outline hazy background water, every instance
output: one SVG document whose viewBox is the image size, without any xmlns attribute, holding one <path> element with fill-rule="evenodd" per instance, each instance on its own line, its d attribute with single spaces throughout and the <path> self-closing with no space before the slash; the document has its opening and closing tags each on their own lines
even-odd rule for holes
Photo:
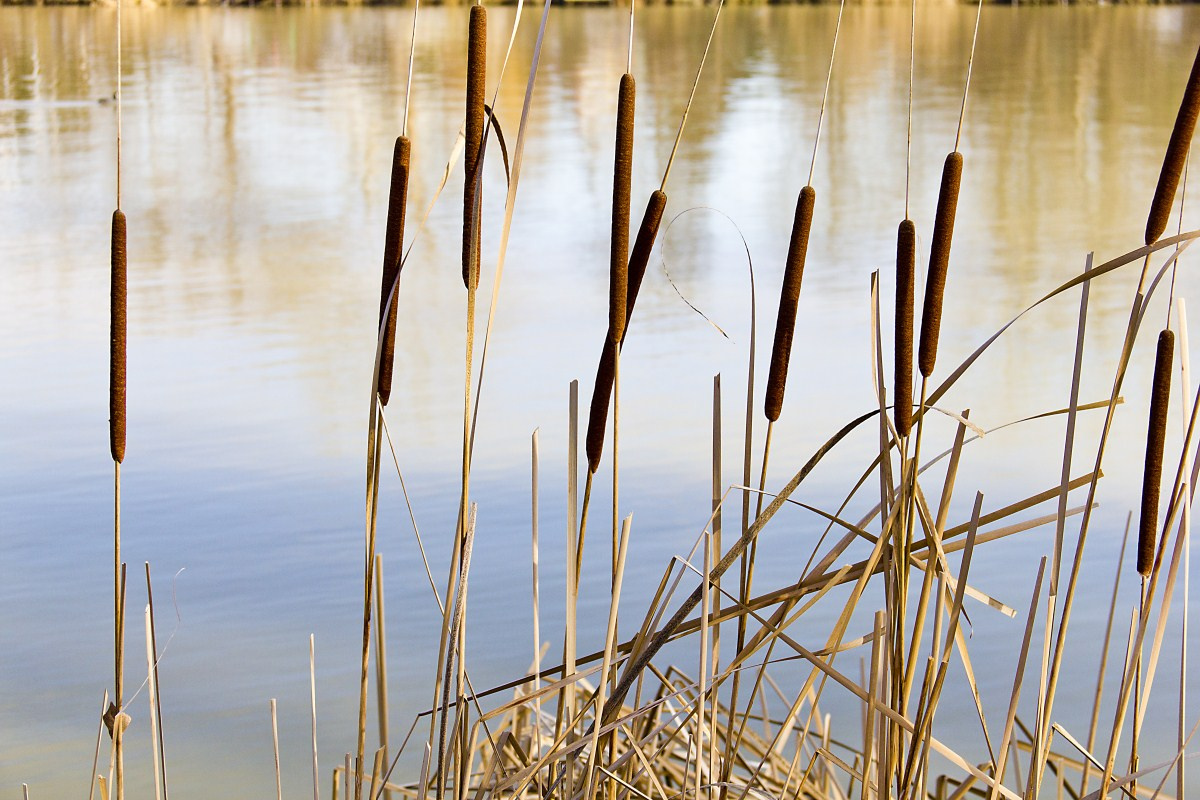
<svg viewBox="0 0 1200 800">
<path fill-rule="evenodd" d="M 128 9 L 124 12 L 123 204 L 130 227 L 129 452 L 122 472 L 124 555 L 130 564 L 129 686 L 139 683 L 143 561 L 154 565 L 169 776 L 176 796 L 264 797 L 273 790 L 268 698 L 279 697 L 285 793 L 308 789 L 308 634 L 316 633 L 322 772 L 354 745 L 365 427 L 391 146 L 401 127 L 410 9 Z M 0 283 L 6 303 L 0 338 L 0 790 L 11 796 L 27 781 L 37 798 L 83 792 L 103 691 L 111 680 L 111 465 L 107 452 L 108 229 L 115 179 L 115 10 L 102 8 L 0 8 Z M 938 372 L 942 377 L 1005 320 L 1080 270 L 1090 249 L 1100 261 L 1136 247 L 1200 27 L 1196 8 L 986 8 L 961 147 L 966 161 Z M 557 7 L 551 12 L 480 412 L 473 487 L 481 522 L 471 590 L 470 664 L 478 687 L 524 671 L 530 657 L 528 438 L 541 429 L 544 638 L 560 645 L 568 382 L 579 378 L 585 404 L 605 326 L 612 121 L 627 32 L 623 9 Z M 868 276 L 881 269 L 884 318 L 890 317 L 895 227 L 904 214 L 908 17 L 904 7 L 847 8 L 815 175 L 818 200 L 784 416 L 775 429 L 770 485 L 778 486 L 840 425 L 871 406 Z M 738 480 L 750 304 L 744 249 L 729 220 L 701 209 L 680 217 L 660 238 L 622 361 L 622 507 L 636 516 L 624 609 L 642 607 L 670 555 L 686 552 L 708 516 L 712 375 L 724 375 L 727 484 Z M 667 217 L 709 206 L 734 220 L 753 258 L 759 290 L 759 393 L 795 195 L 806 180 L 836 7 L 737 7 L 726 9 L 668 187 Z M 459 170 L 419 237 L 404 272 L 390 429 L 436 577 L 443 575 L 454 520 L 461 423 L 463 292 L 458 264 Z M 1068 728 L 1082 730 L 1124 515 L 1137 501 L 1152 335 L 1136 349 L 1085 563 L 1093 580 L 1075 615 L 1075 655 L 1061 711 Z M 1066 404 L 1079 294 L 1074 291 L 1023 320 L 942 403 L 989 427 Z M 634 63 L 639 84 L 634 214 L 660 180 L 713 9 L 654 7 L 638 13 Z M 910 211 L 926 251 L 942 160 L 954 143 L 974 9 L 934 6 L 919 12 Z M 380 533 L 388 595 L 393 738 L 429 703 L 437 621 L 394 470 L 385 475 Z M 410 125 L 414 157 L 408 232 L 432 200 L 460 123 L 466 8 L 421 11 Z M 960 475 L 956 519 L 980 489 L 989 508 L 1055 485 L 1061 466 L 1061 418 L 1000 432 L 975 445 Z M 1083 400 L 1105 397 L 1137 274 L 1129 268 L 1093 289 Z M 1051 536 L 1046 529 L 989 548 L 973 582 L 1021 608 Z M 973 635 L 988 709 L 1002 719 L 1021 624 L 975 608 Z M 795 580 L 820 524 L 790 510 L 767 533 L 758 580 L 763 588 Z M 832 509 L 871 457 L 873 427 L 833 453 L 799 496 Z M 537 19 L 530 9 L 495 105 L 510 146 L 514 143 Z M 608 547 L 596 537 L 581 614 L 589 642 L 600 643 Z M 130 770 L 136 797 L 150 791 L 145 694 L 133 701 Z M 495 264 L 504 174 L 493 149 L 486 174 L 485 265 Z M 514 9 L 491 10 L 490 81 L 494 81 Z M 1163 715 L 1173 706 L 1178 635 L 1171 634 L 1158 681 Z M 944 718 L 974 757 L 968 701 L 956 694 Z M 1090 469 L 1097 419 L 1082 423 L 1076 471 Z M 723 336 L 687 306 L 664 276 L 660 250 L 677 289 L 729 335 Z M 1162 715 L 1151 748 L 1164 754 L 1175 722 Z M 941 449 L 954 423 L 938 419 L 928 433 Z M 797 632 L 819 637 L 833 610 Z M 1167 304 L 1162 291 L 1147 330 L 1159 327 Z M 857 711 L 847 702 L 846 735 L 857 735 Z M 1134 602 L 1127 567 L 1120 615 Z M 1178 293 L 1196 287 L 1185 267 Z"/>
</svg>

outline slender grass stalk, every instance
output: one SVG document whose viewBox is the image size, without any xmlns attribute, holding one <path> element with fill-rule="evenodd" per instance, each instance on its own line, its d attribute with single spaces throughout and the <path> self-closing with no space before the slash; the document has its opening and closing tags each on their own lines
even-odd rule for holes
<svg viewBox="0 0 1200 800">
<path fill-rule="evenodd" d="M 1161 237 L 1166 228 L 1180 179 L 1184 169 L 1200 110 L 1200 49 L 1198 49 L 1165 154 L 1163 163 L 1148 217 L 1145 238 L 1146 244 L 1153 244 Z"/>
<path fill-rule="evenodd" d="M 916 232 L 914 223 L 907 218 L 899 224 L 897 235 L 895 329 L 895 349 L 893 405 L 894 420 L 897 433 L 900 437 L 907 437 L 912 427 L 913 336 Z"/>
<path fill-rule="evenodd" d="M 269 704 L 271 720 L 273 744 L 275 782 L 277 800 L 282 800 L 282 790 L 279 747 L 279 739 L 277 715 L 277 703 L 276 698 L 271 698 Z"/>
<path fill-rule="evenodd" d="M 1142 494 L 1137 557 L 1137 572 L 1144 577 L 1148 577 L 1154 562 L 1162 468 L 1162 462 L 1168 414 L 1174 350 L 1174 333 L 1169 329 L 1165 329 L 1159 334 L 1154 371 L 1149 418 Z"/>
<path fill-rule="evenodd" d="M 533 749 L 539 758 L 542 751 L 541 703 L 540 694 L 541 652 L 539 580 L 539 431 L 535 429 L 531 438 L 531 574 L 533 617 L 533 692 L 535 696 L 533 717 L 534 722 Z"/>
<path fill-rule="evenodd" d="M 389 743 L 389 722 L 388 676 L 386 648 L 385 603 L 383 580 L 383 566 L 382 555 L 377 553 L 375 557 L 375 610 L 376 624 L 375 628 L 376 650 L 375 664 L 377 709 L 380 750 L 385 761 L 387 758 Z M 385 790 L 385 797 L 390 800 L 391 796 L 390 790 Z M 369 797 L 373 800 L 375 793 L 373 789 Z"/>
<path fill-rule="evenodd" d="M 161 754 L 159 747 L 161 727 L 157 679 L 157 657 L 154 642 L 152 608 L 147 603 L 144 614 L 146 653 L 148 674 L 147 678 L 154 781 L 155 800 L 163 800 L 164 793 L 162 789 L 163 777 Z"/>
<path fill-rule="evenodd" d="M 409 139 L 402 135 L 395 140 L 392 164 L 383 263 L 379 325 L 384 325 L 386 315 L 386 329 L 379 368 L 378 391 L 381 404 L 386 406 L 390 398 L 393 376 L 398 300 L 398 285 L 402 262 L 403 242 L 410 168 L 411 144 Z"/>
<path fill-rule="evenodd" d="M 310 634 L 309 649 L 310 683 L 311 738 L 313 793 L 314 800 L 320 800 L 319 785 L 319 774 L 317 732 L 316 697 L 315 664 L 315 634 Z"/>
</svg>

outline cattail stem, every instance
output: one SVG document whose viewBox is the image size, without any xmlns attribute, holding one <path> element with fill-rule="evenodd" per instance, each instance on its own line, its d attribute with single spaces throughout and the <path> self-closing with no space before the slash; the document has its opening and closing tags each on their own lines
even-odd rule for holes
<svg viewBox="0 0 1200 800">
<path fill-rule="evenodd" d="M 962 154 L 954 150 L 947 156 L 944 165 L 935 219 L 924 301 L 918 361 L 921 375 L 927 379 L 932 373 L 935 365 L 942 313 L 942 306 L 963 164 Z"/>
<path fill-rule="evenodd" d="M 1164 329 L 1159 336 L 1154 369 L 1147 438 L 1138 543 L 1137 570 L 1143 577 L 1149 576 L 1154 565 L 1162 465 L 1173 365 L 1174 333 L 1169 329 Z"/>
<path fill-rule="evenodd" d="M 462 257 L 464 283 L 468 289 L 473 289 L 478 285 L 480 236 L 479 209 L 477 203 L 481 181 L 482 142 L 485 123 L 486 43 L 487 15 L 484 6 L 473 5 L 470 12 L 468 46 L 464 164 L 465 170 L 463 238 Z"/>
<path fill-rule="evenodd" d="M 386 313 L 386 327 L 379 369 L 378 390 L 381 404 L 387 406 L 392 386 L 397 315 L 398 282 L 402 263 L 402 254 L 409 176 L 411 144 L 407 136 L 399 136 L 395 142 L 392 165 L 384 250 L 379 324 L 383 326 Z"/>
<path fill-rule="evenodd" d="M 609 338 L 618 343 L 623 338 L 626 321 L 626 307 L 628 287 L 628 269 L 630 206 L 636 86 L 633 76 L 627 72 L 620 80 L 616 128 L 610 254 Z"/>
<path fill-rule="evenodd" d="M 1178 186 L 1187 158 L 1200 110 L 1200 49 L 1198 49 L 1170 138 L 1148 217 L 1145 238 L 1146 244 L 1152 244 L 1158 240 L 1165 230 Z"/>
<path fill-rule="evenodd" d="M 783 401 L 796 317 L 815 201 L 815 191 L 811 185 L 806 185 L 799 194 L 785 267 L 765 397 L 765 413 L 768 420 L 774 422 L 779 418 Z"/>
<path fill-rule="evenodd" d="M 898 435 L 902 437 L 908 436 L 912 428 L 914 288 L 916 235 L 914 222 L 906 218 L 899 225 L 897 239 L 896 276 L 894 393 L 893 398 L 895 423 Z"/>
</svg>

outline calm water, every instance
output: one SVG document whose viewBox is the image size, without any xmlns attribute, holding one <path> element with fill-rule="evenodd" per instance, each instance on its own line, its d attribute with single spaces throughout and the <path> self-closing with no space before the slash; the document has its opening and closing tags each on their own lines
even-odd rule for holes
<svg viewBox="0 0 1200 800">
<path fill-rule="evenodd" d="M 123 204 L 130 228 L 129 450 L 123 471 L 124 556 L 130 563 L 130 681 L 141 670 L 142 562 L 154 565 L 169 776 L 176 796 L 265 797 L 273 790 L 268 698 L 279 697 L 285 793 L 308 792 L 307 640 L 316 633 L 322 773 L 354 745 L 365 425 L 390 154 L 402 121 L 409 9 L 129 9 L 125 14 Z M 115 197 L 115 17 L 113 9 L 0 8 L 0 282 L 6 302 L 0 345 L 0 792 L 12 797 L 28 781 L 36 798 L 81 793 L 87 780 L 102 693 L 111 682 L 111 466 L 107 451 L 107 228 Z M 806 179 L 836 8 L 728 8 L 669 180 L 668 220 L 686 211 L 660 239 L 622 362 L 622 506 L 636 517 L 625 609 L 642 606 L 670 555 L 686 552 L 708 516 L 712 375 L 725 382 L 726 482 L 736 481 L 750 319 L 744 237 L 758 277 L 760 390 L 794 198 Z M 938 374 L 944 375 L 1002 323 L 1081 268 L 1090 249 L 1100 261 L 1137 247 L 1176 105 L 1200 32 L 1198 8 L 985 8 L 962 146 L 966 161 Z M 554 9 L 550 18 L 484 386 L 475 461 L 481 532 L 472 577 L 471 667 L 480 686 L 525 670 L 532 646 L 529 591 L 529 435 L 541 428 L 544 636 L 559 644 L 568 382 L 580 378 L 585 403 L 606 320 L 608 200 L 616 84 L 625 62 L 626 15 L 618 9 Z M 818 200 L 785 413 L 774 433 L 771 484 L 778 486 L 841 424 L 871 406 L 870 273 L 881 269 L 884 316 L 890 318 L 895 229 L 904 212 L 908 22 L 905 8 L 848 8 L 813 182 Z M 390 429 L 435 576 L 443 574 L 453 524 L 460 445 L 464 295 L 458 269 L 459 171 L 431 212 L 404 272 Z M 1078 301 L 1075 291 L 1024 319 L 943 402 L 988 427 L 1066 405 Z M 1081 735 L 1124 515 L 1137 501 L 1152 336 L 1136 349 L 1086 561 L 1095 590 L 1076 606 L 1076 677 L 1059 704 L 1066 726 Z M 711 9 L 652 8 L 639 13 L 634 62 L 639 81 L 634 206 L 658 185 L 711 18 Z M 919 14 L 912 154 L 912 215 L 926 251 L 942 161 L 953 145 L 974 10 L 936 6 Z M 394 470 L 385 477 L 380 549 L 385 553 L 394 732 L 428 704 L 438 623 Z M 433 8 L 421 14 L 411 119 L 414 161 L 408 231 L 432 201 L 460 122 L 466 10 Z M 992 507 L 1055 485 L 1061 466 L 1061 419 L 1005 430 L 975 445 L 959 479 L 958 519 L 978 488 Z M 1093 289 L 1083 400 L 1105 397 L 1136 276 L 1127 269 Z M 1045 529 L 990 548 L 972 583 L 1023 608 L 1051 534 Z M 975 650 L 991 719 L 1002 719 L 1021 624 L 973 607 Z M 765 540 L 761 587 L 795 580 L 819 523 L 793 510 Z M 833 453 L 797 496 L 832 509 L 871 457 L 872 428 Z M 515 141 L 537 16 L 525 19 L 495 106 L 510 147 Z M 1154 753 L 1161 756 L 1174 726 L 1178 634 L 1170 634 L 1160 674 Z M 597 539 L 583 610 L 587 635 L 599 643 L 608 548 Z M 133 797 L 150 791 L 144 693 L 131 705 Z M 499 159 L 486 171 L 485 263 L 495 264 L 504 189 Z M 946 699 L 945 723 L 966 718 L 963 751 L 982 759 L 962 693 Z M 495 80 L 512 9 L 493 10 L 489 81 Z M 1091 464 L 1097 419 L 1082 421 L 1077 465 Z M 948 444 L 953 422 L 939 419 L 929 432 L 931 453 Z M 799 633 L 821 638 L 832 608 Z M 1126 574 L 1120 616 L 1133 604 L 1134 581 Z M 846 704 L 845 736 L 857 736 L 857 711 Z M 1192 298 L 1197 283 L 1185 268 L 1177 291 Z M 1159 327 L 1167 305 L 1162 291 L 1148 329 Z"/>
</svg>

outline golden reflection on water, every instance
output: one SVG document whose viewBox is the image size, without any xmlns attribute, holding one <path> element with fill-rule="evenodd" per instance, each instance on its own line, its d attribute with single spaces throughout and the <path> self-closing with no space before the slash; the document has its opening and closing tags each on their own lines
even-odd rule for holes
<svg viewBox="0 0 1200 800">
<path fill-rule="evenodd" d="M 291 491 L 323 498 L 358 481 L 391 145 L 401 127 L 410 9 L 127 9 L 124 18 L 124 206 L 129 218 L 131 283 L 130 462 L 171 508 L 143 508 L 147 527 L 175 530 L 177 509 L 211 508 L 221 524 L 202 531 L 230 559 L 248 558 L 235 531 L 257 525 L 234 487 L 251 482 L 283 508 Z M 944 374 L 1005 320 L 1080 269 L 1089 249 L 1101 260 L 1138 247 L 1166 139 L 1200 30 L 1200 12 L 1188 7 L 986 8 L 962 144 L 966 162 L 938 373 Z M 45 533 L 35 503 L 77 486 L 76 518 L 106 520 L 103 460 L 108 221 L 114 194 L 113 8 L 0 8 L 0 273 L 7 298 L 0 410 L 11 529 L 20 544 Z M 543 452 L 562 463 L 567 382 L 579 377 L 586 398 L 606 319 L 608 196 L 616 84 L 625 62 L 626 13 L 618 8 L 554 8 L 545 42 L 480 420 L 476 468 L 491 476 L 524 462 L 529 432 L 541 425 Z M 904 210 L 908 29 L 905 7 L 848 7 L 814 177 L 818 198 L 788 399 L 774 442 L 777 481 L 845 420 L 870 405 L 868 276 L 878 269 L 888 315 L 895 230 Z M 764 353 L 796 193 L 806 179 L 836 7 L 729 7 L 726 11 L 669 184 L 668 220 L 688 208 L 714 207 L 734 219 L 752 254 L 759 290 L 760 358 Z M 705 498 L 711 374 L 725 374 L 727 431 L 736 431 L 748 328 L 745 254 L 728 221 L 698 210 L 682 216 L 664 237 L 667 266 L 678 289 L 730 335 L 726 340 L 688 309 L 653 261 L 622 364 L 624 467 Z M 453 470 L 461 427 L 462 316 L 456 171 L 415 246 L 404 273 L 392 428 L 409 471 L 442 476 Z M 659 181 L 711 19 L 711 8 L 639 8 L 634 67 L 639 83 L 634 213 Z M 969 406 L 985 426 L 1064 405 L 1078 303 L 1075 293 L 1024 321 L 945 404 Z M 912 215 L 926 250 L 942 159 L 953 144 L 974 10 L 938 5 L 920 8 L 914 96 Z M 433 199 L 460 122 L 466 8 L 431 8 L 421 13 L 412 104 L 413 171 L 409 231 Z M 5 567 L 6 605 L 23 600 L 10 628 L 28 668 L 5 671 L 4 719 L 26 719 L 41 663 L 58 657 L 37 648 L 48 596 L 71 608 L 84 601 L 61 589 L 61 575 L 93 575 L 86 558 L 66 565 L 22 551 Z M 965 477 L 997 495 L 1031 493 L 1058 481 L 1060 426 L 1002 438 Z M 1084 400 L 1103 396 L 1134 283 L 1130 273 L 1095 287 Z M 1130 420 L 1117 430 L 1111 464 L 1114 515 L 1134 498 L 1146 368 L 1139 359 L 1125 391 Z M 495 106 L 510 149 L 514 145 L 539 10 L 529 7 Z M 253 651 L 258 683 L 223 673 L 222 712 L 240 720 L 270 690 L 260 676 L 292 669 L 292 656 Z M 204 578 L 191 601 L 197 650 L 176 656 L 180 671 L 212 671 L 209 628 L 230 629 Z M 90 716 L 55 710 L 36 727 L 71 764 L 83 765 Z M 234 607 L 290 594 L 285 578 L 246 567 L 245 583 L 217 584 Z M 504 175 L 493 150 L 486 179 L 485 263 L 495 263 Z M 50 638 L 56 648 L 103 647 L 103 610 Z M 293 626 L 343 627 L 344 620 L 318 604 L 273 610 Z M 493 81 L 514 9 L 493 8 L 489 66 Z M 166 537 L 155 563 L 192 566 L 206 550 Z M 353 505 L 291 524 L 355 532 L 358 523 Z M 311 576 L 312 544 L 282 554 L 263 537 L 264 561 L 295 556 L 291 577 Z M 860 449 L 814 480 L 827 492 L 862 466 Z M 56 680 L 90 690 L 98 671 L 85 659 Z M 18 782 L 41 756 L 21 750 L 21 763 L 0 760 L 0 775 Z M 233 760 L 228 768 L 250 787 L 269 773 Z M 669 512 L 641 509 L 649 529 L 678 527 Z M 247 626 L 244 641 L 280 644 L 282 634 Z M 198 690 L 184 689 L 181 714 L 203 714 Z M 236 471 L 240 479 L 196 478 L 203 464 Z M 347 532 L 338 557 L 353 565 L 356 536 Z M 499 480 L 499 494 L 523 492 L 521 480 Z M 493 667 L 524 669 L 524 655 Z M 430 496 L 453 495 L 433 480 Z"/>
</svg>

